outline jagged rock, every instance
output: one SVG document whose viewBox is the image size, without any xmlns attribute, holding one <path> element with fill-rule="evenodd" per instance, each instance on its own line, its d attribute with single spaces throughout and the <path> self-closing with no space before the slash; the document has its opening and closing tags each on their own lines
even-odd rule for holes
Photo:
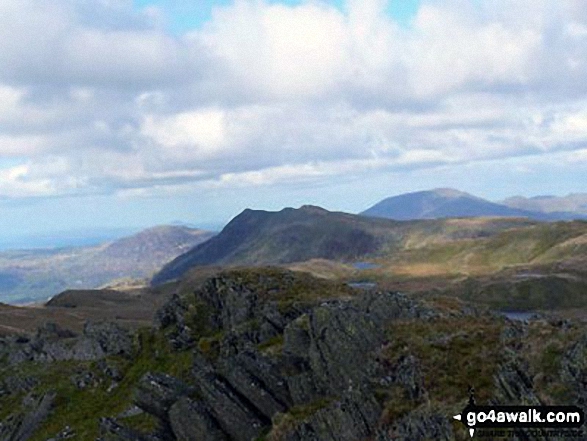
<svg viewBox="0 0 587 441">
<path fill-rule="evenodd" d="M 220 276 L 209 279 L 202 289 L 196 293 L 197 299 L 205 302 L 210 312 L 208 319 L 213 329 L 221 329 L 228 330 L 236 327 L 241 324 L 254 318 L 256 310 L 260 305 L 258 295 L 245 285 L 232 278 L 227 278 Z"/>
<path fill-rule="evenodd" d="M 253 404 L 257 410 L 270 419 L 276 412 L 283 412 L 292 404 L 286 381 L 280 373 L 278 368 L 267 358 L 253 351 L 245 351 L 233 357 L 221 360 L 216 366 L 217 370 L 232 386 L 235 390 Z"/>
<path fill-rule="evenodd" d="M 187 396 L 193 393 L 193 388 L 187 385 L 183 382 L 169 375 L 160 373 L 147 373 L 140 380 L 135 393 L 134 399 L 136 406 L 166 422 L 168 412 L 171 407 L 180 397 Z"/>
<path fill-rule="evenodd" d="M 13 441 L 25 441 L 29 439 L 44 421 L 52 410 L 55 398 L 55 393 L 50 392 L 38 397 L 28 396 L 24 403 L 25 410 L 21 413 L 13 415 L 0 424 L 0 440 Z"/>
<path fill-rule="evenodd" d="M 128 428 L 120 424 L 114 418 L 100 418 L 100 438 L 96 441 L 162 441 L 163 438 L 153 435 L 143 434 L 137 431 Z"/>
<path fill-rule="evenodd" d="M 384 327 L 397 318 L 434 317 L 434 312 L 429 309 L 421 307 L 405 295 L 389 293 L 369 293 L 354 302 L 343 302 L 339 301 L 326 303 L 319 307 L 289 323 L 284 330 L 284 344 L 283 351 L 290 375 L 286 378 L 294 404 L 303 404 L 316 399 L 322 395 L 336 395 L 349 388 L 356 387 L 365 382 L 374 375 L 375 364 L 369 354 L 384 342 Z M 408 359 L 397 374 L 409 389 L 412 396 L 422 397 L 424 391 L 415 366 L 410 367 Z"/>
<path fill-rule="evenodd" d="M 57 340 L 67 338 L 71 338 L 76 336 L 76 334 L 70 330 L 61 327 L 55 323 L 49 322 L 42 326 L 37 329 L 36 338 L 50 341 L 51 340 Z"/>
<path fill-rule="evenodd" d="M 284 441 L 352 441 L 366 439 L 373 436 L 381 410 L 377 402 L 371 395 L 358 391 L 353 391 L 346 394 L 343 399 L 332 402 L 324 408 L 318 410 L 306 420 L 299 423 L 280 437 Z"/>
<path fill-rule="evenodd" d="M 117 367 L 108 363 L 104 360 L 100 360 L 96 366 L 104 375 L 115 381 L 120 381 L 123 379 L 123 375 Z"/>
<path fill-rule="evenodd" d="M 321 387 L 316 381 L 308 366 L 306 371 L 293 375 L 288 375 L 286 378 L 287 384 L 294 404 L 300 404 L 312 402 L 320 398 L 323 394 Z"/>
<path fill-rule="evenodd" d="M 175 295 L 157 314 L 156 325 L 176 349 L 192 349 L 194 360 L 191 373 L 183 380 L 161 373 L 147 373 L 139 381 L 134 394 L 135 408 L 120 414 L 117 419 L 143 411 L 156 418 L 159 425 L 156 433 L 146 434 L 130 429 L 115 419 L 101 419 L 101 440 L 122 441 L 200 440 L 207 441 L 250 441 L 261 437 L 273 426 L 280 436 L 272 439 L 292 441 L 313 440 L 317 441 L 454 439 L 448 415 L 425 407 L 427 396 L 419 359 L 410 354 L 385 359 L 383 349 L 393 349 L 390 323 L 403 319 L 418 320 L 450 319 L 452 314 L 462 317 L 462 311 L 438 312 L 402 294 L 369 292 L 352 298 L 301 304 L 278 300 L 271 280 L 264 280 L 262 275 L 251 283 L 221 275 L 212 279 L 195 293 L 195 307 Z M 51 325 L 44 326 L 35 336 L 0 340 L 0 354 L 18 353 L 15 359 L 42 361 L 65 360 L 103 360 L 73 376 L 74 383 L 81 388 L 94 384 L 98 379 L 112 381 L 111 388 L 123 379 L 121 373 L 106 355 L 133 357 L 132 340 L 127 332 L 111 324 L 87 324 L 81 336 L 74 336 Z M 537 404 L 537 399 L 525 363 L 512 352 L 511 342 L 520 340 L 526 328 L 515 323 L 506 323 L 501 340 L 511 353 L 507 362 L 500 365 L 494 379 L 497 391 L 495 402 Z M 586 385 L 587 343 L 586 339 L 566 354 L 561 368 L 569 383 Z M 398 391 L 397 384 L 405 391 L 405 399 L 418 408 L 388 423 L 381 419 L 383 402 L 389 386 Z M 25 415 L 17 415 L 0 426 L 0 440 L 9 439 L 22 428 Z M 424 341 L 449 346 L 456 333 L 446 337 L 424 336 Z M 30 384 L 5 379 L 1 390 L 13 387 L 26 392 Z M 201 334 L 189 328 L 204 323 Z M 196 346 L 192 336 L 203 336 Z M 29 405 L 30 409 L 42 407 L 33 401 Z M 579 389 L 579 397 L 587 395 L 587 390 Z M 286 283 L 291 274 L 279 275 Z M 263 286 L 259 291 L 254 287 L 257 282 Z M 259 345 L 276 337 L 268 345 Z"/>
<path fill-rule="evenodd" d="M 99 381 L 94 374 L 90 371 L 83 371 L 77 373 L 71 377 L 72 383 L 79 389 L 84 389 L 88 387 L 92 387 L 97 385 Z"/>
<path fill-rule="evenodd" d="M 100 323 L 93 323 L 89 322 L 85 324 L 83 335 L 73 338 L 70 333 L 52 325 L 41 328 L 33 339 L 22 338 L 11 340 L 11 348 L 8 354 L 8 364 L 18 364 L 26 361 L 47 362 L 69 360 L 87 361 L 96 360 L 112 355 L 130 355 L 132 351 L 132 340 L 128 331 L 113 323 L 106 322 Z"/>
<path fill-rule="evenodd" d="M 83 336 L 90 341 L 97 343 L 105 355 L 122 355 L 127 356 L 132 353 L 132 339 L 128 331 L 116 324 L 111 322 L 101 322 L 97 323 L 91 322 L 87 322 L 84 327 Z"/>
<path fill-rule="evenodd" d="M 25 392 L 29 392 L 38 385 L 39 381 L 37 378 L 29 376 L 22 377 L 16 376 L 7 376 L 0 385 L 0 397 L 5 395 L 16 394 Z"/>
<path fill-rule="evenodd" d="M 155 324 L 159 329 L 163 329 L 182 321 L 188 309 L 188 304 L 176 294 L 173 294 L 171 298 L 155 313 Z"/>
<path fill-rule="evenodd" d="M 254 275 L 255 281 L 245 281 L 234 275 L 219 275 L 208 280 L 201 289 L 195 292 L 197 302 L 203 304 L 207 311 L 207 318 L 210 329 L 227 331 L 235 329 L 253 319 L 258 322 L 260 341 L 268 339 L 281 333 L 289 321 L 305 312 L 308 308 L 300 304 L 291 304 L 286 315 L 280 309 L 277 301 L 279 292 L 284 292 L 296 283 L 296 275 L 292 272 L 280 270 L 276 273 L 265 274 L 261 273 Z"/>
<path fill-rule="evenodd" d="M 56 341 L 47 341 L 40 337 L 36 337 L 30 340 L 26 339 L 17 340 L 13 341 L 7 357 L 8 363 L 12 365 L 19 364 L 26 361 L 35 361 L 39 362 L 72 359 L 72 354 L 71 349 L 62 340 Z M 68 339 L 70 345 L 71 343 Z"/>
<path fill-rule="evenodd" d="M 170 424 L 174 435 L 178 441 L 228 441 L 227 435 L 223 432 L 218 423 L 212 416 L 209 410 L 200 402 L 193 401 L 186 397 L 182 397 L 172 406 L 169 413 Z"/>
<path fill-rule="evenodd" d="M 270 302 L 265 304 L 260 313 L 259 336 L 259 342 L 264 342 L 278 335 L 282 334 L 284 330 L 291 318 L 286 316 L 280 312 L 276 302 Z M 302 309 L 297 309 L 295 305 L 292 305 L 289 312 L 295 317 L 301 313 Z"/>
<path fill-rule="evenodd" d="M 186 350 L 195 346 L 195 342 L 192 336 L 191 329 L 187 326 L 181 322 L 177 324 L 176 328 L 168 337 L 169 340 L 173 348 L 177 350 Z"/>
<path fill-rule="evenodd" d="M 288 324 L 284 330 L 284 346 L 283 350 L 285 354 L 293 357 L 300 362 L 309 361 L 309 356 L 308 352 L 311 344 L 309 317 L 306 313 Z"/>
<path fill-rule="evenodd" d="M 424 386 L 424 382 L 418 360 L 411 354 L 400 359 L 391 374 L 391 382 L 402 386 L 406 392 L 406 397 L 413 401 L 419 401 L 424 399 L 428 396 Z"/>
<path fill-rule="evenodd" d="M 523 369 L 520 365 L 520 360 L 513 359 L 500 365 L 494 378 L 497 391 L 495 397 L 495 403 L 504 404 L 520 405 L 524 404 L 531 405 L 541 405 L 540 401 L 534 392 L 532 379 L 527 375 L 528 369 Z"/>
<path fill-rule="evenodd" d="M 444 440 L 449 441 L 454 439 L 452 427 L 446 415 L 435 413 L 425 410 L 418 410 L 412 412 L 394 423 L 391 427 L 380 429 L 376 437 L 376 441 L 407 441 Z"/>
<path fill-rule="evenodd" d="M 368 292 L 363 296 L 359 297 L 356 303 L 360 310 L 364 311 L 369 316 L 370 320 L 379 326 L 383 326 L 397 319 L 417 318 L 428 319 L 439 315 L 439 313 L 430 308 L 425 307 L 411 299 L 405 294 L 393 292 Z"/>
<path fill-rule="evenodd" d="M 520 321 L 514 321 L 508 320 L 501 333 L 500 338 L 501 343 L 508 346 L 512 349 L 516 351 L 522 348 L 522 338 L 526 335 L 527 331 L 527 325 Z"/>
<path fill-rule="evenodd" d="M 316 382 L 328 394 L 336 395 L 350 387 L 358 385 L 368 377 L 370 367 L 368 361 L 367 354 L 383 341 L 383 331 L 363 313 L 342 301 L 314 309 L 309 315 L 309 331 L 311 342 L 308 352 L 309 364 Z"/>
<path fill-rule="evenodd" d="M 270 424 L 270 420 L 265 416 L 245 397 L 223 377 L 216 372 L 213 367 L 200 356 L 195 356 L 192 372 L 198 394 L 209 409 L 212 416 L 218 423 L 224 432 L 228 434 L 235 441 L 249 441 L 259 436 Z"/>
<path fill-rule="evenodd" d="M 155 324 L 157 328 L 162 329 L 173 328 L 167 335 L 168 339 L 174 348 L 178 350 L 185 350 L 193 347 L 195 343 L 191 333 L 191 329 L 185 324 L 185 316 L 188 311 L 188 306 L 187 302 L 175 293 L 157 312 L 155 316 Z"/>
<path fill-rule="evenodd" d="M 320 386 L 316 381 L 311 370 L 309 352 L 312 339 L 310 332 L 309 314 L 304 314 L 288 324 L 284 331 L 283 359 L 284 363 L 287 367 L 287 375 L 286 379 L 292 399 L 295 404 L 307 403 L 318 399 L 322 393 Z"/>
<path fill-rule="evenodd" d="M 587 410 L 587 334 L 584 334 L 567 352 L 562 359 L 560 373 L 563 380 L 567 382 L 577 404 Z"/>
</svg>

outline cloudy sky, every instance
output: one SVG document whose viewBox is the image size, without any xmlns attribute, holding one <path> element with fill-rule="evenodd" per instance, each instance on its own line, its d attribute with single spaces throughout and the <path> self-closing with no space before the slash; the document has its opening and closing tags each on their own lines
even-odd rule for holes
<svg viewBox="0 0 587 441">
<path fill-rule="evenodd" d="M 221 0 L 1 0 L 0 11 L 0 236 L 84 228 L 152 225 L 180 220 L 206 225 L 223 223 L 246 207 L 272 209 L 309 203 L 344 211 L 361 211 L 385 196 L 435 187 L 454 187 L 496 200 L 511 195 L 562 194 L 587 191 L 587 3 L 582 0 L 319 0 L 313 1 Z"/>
</svg>

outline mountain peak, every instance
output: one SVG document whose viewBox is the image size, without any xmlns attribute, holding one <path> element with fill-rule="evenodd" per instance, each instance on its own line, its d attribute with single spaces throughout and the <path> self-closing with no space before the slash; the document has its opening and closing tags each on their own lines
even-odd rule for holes
<svg viewBox="0 0 587 441">
<path fill-rule="evenodd" d="M 429 219 L 455 217 L 527 217 L 544 220 L 548 217 L 545 215 L 492 202 L 452 188 L 437 188 L 437 189 L 404 194 L 388 198 L 383 200 L 361 213 L 366 216 L 388 218 L 398 220 Z"/>
<path fill-rule="evenodd" d="M 249 266 L 275 264 L 284 264 L 307 261 L 314 258 L 352 262 L 378 250 L 381 244 L 372 232 L 374 221 L 355 215 L 331 212 L 319 207 L 307 205 L 297 209 L 286 208 L 276 212 L 259 212 L 255 215 L 243 216 L 242 213 L 233 219 L 219 234 L 208 241 L 197 246 L 168 264 L 154 277 L 152 283 L 157 285 L 179 277 L 192 268 L 198 266 L 221 265 L 234 265 Z"/>
<path fill-rule="evenodd" d="M 475 197 L 468 193 L 452 188 L 438 188 L 431 190 L 431 192 L 436 194 L 437 195 L 448 198 L 467 197 Z"/>
<path fill-rule="evenodd" d="M 307 213 L 320 214 L 328 213 L 329 212 L 325 209 L 321 207 L 312 205 L 304 205 L 299 208 L 299 210 Z"/>
</svg>

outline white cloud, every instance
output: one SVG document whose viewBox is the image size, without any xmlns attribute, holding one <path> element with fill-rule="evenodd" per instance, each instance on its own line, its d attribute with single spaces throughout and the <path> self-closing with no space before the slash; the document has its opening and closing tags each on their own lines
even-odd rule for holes
<svg viewBox="0 0 587 441">
<path fill-rule="evenodd" d="M 582 150 L 587 142 L 587 37 L 587 8 L 584 2 L 571 0 L 565 2 L 486 0 L 465 5 L 456 1 L 423 1 L 410 29 L 400 27 L 384 13 L 384 0 L 348 1 L 343 11 L 314 0 L 292 7 L 255 0 L 241 0 L 215 9 L 212 20 L 201 29 L 177 38 L 162 29 L 160 11 L 153 9 L 133 10 L 132 1 L 7 0 L 0 3 L 0 158 L 21 158 L 27 165 L 4 169 L 0 178 L 0 195 L 18 196 L 124 192 L 128 196 L 156 187 L 276 185 L 369 174 L 374 170 L 403 170 Z"/>
<path fill-rule="evenodd" d="M 46 148 L 46 139 L 42 136 L 29 135 L 23 136 L 19 136 L 1 135 L 0 133 L 0 158 L 5 157 L 36 156 Z"/>
<path fill-rule="evenodd" d="M 32 181 L 28 180 L 27 177 L 30 168 L 26 165 L 19 165 L 8 169 L 0 170 L 0 192 L 5 196 L 17 197 L 38 196 L 49 196 L 53 194 L 53 191 L 50 180 Z"/>
<path fill-rule="evenodd" d="M 45 162 L 42 167 L 29 163 L 22 164 L 0 170 L 0 195 L 11 197 L 25 197 L 56 196 L 70 193 L 78 187 L 80 183 L 75 177 L 67 175 L 67 166 L 64 161 L 59 159 L 53 162 Z M 58 175 L 58 179 L 53 178 Z"/>
<path fill-rule="evenodd" d="M 226 131 L 226 124 L 224 112 L 212 109 L 186 112 L 164 117 L 146 116 L 141 128 L 141 133 L 165 149 L 165 153 L 174 158 L 190 160 L 195 159 L 205 159 L 213 155 L 225 145 Z"/>
<path fill-rule="evenodd" d="M 421 6 L 414 24 L 414 36 L 409 41 L 410 51 L 414 56 L 408 60 L 413 79 L 412 86 L 416 94 L 424 97 L 447 93 L 464 88 L 465 90 L 475 87 L 488 87 L 498 84 L 527 84 L 534 67 L 532 63 L 541 42 L 541 34 L 535 29 L 513 29 L 500 22 L 479 22 L 469 10 L 469 14 L 461 14 L 458 9 L 439 6 Z"/>
<path fill-rule="evenodd" d="M 2 106 L 0 112 L 4 113 L 8 111 L 14 107 L 14 106 L 18 105 L 24 94 L 24 90 L 8 86 L 4 86 L 0 85 L 0 105 Z"/>
<path fill-rule="evenodd" d="M 559 116 L 551 129 L 552 133 L 558 135 L 565 137 L 569 140 L 577 136 L 581 139 L 583 139 L 587 133 L 587 108 L 586 108 L 579 111 Z"/>
<path fill-rule="evenodd" d="M 348 59 L 348 35 L 344 16 L 337 10 L 324 4 L 312 3 L 292 8 L 277 4 L 271 5 L 243 0 L 237 0 L 234 6 L 218 11 L 213 22 L 195 38 L 202 38 L 209 49 L 224 63 L 230 77 L 239 86 L 252 88 L 261 100 L 267 97 L 291 99 L 320 95 L 332 90 L 345 77 Z"/>
</svg>

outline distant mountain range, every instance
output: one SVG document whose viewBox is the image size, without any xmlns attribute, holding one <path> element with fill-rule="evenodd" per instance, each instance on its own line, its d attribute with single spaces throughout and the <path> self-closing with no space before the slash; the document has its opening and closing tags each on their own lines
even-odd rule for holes
<svg viewBox="0 0 587 441">
<path fill-rule="evenodd" d="M 572 212 L 587 215 L 587 194 L 583 193 L 578 193 L 561 197 L 553 196 L 539 196 L 528 198 L 517 196 L 506 199 L 501 203 L 513 208 L 535 211 L 546 213 L 561 212 Z"/>
<path fill-rule="evenodd" d="M 580 406 L 584 405 L 587 289 L 587 222 L 541 222 L 519 217 L 478 217 L 401 221 L 326 211 L 320 207 L 306 206 L 273 212 L 245 209 L 217 235 L 190 249 L 191 245 L 211 233 L 179 227 L 154 228 L 123 240 L 90 249 L 44 250 L 27 259 L 15 255 L 13 265 L 32 268 L 44 277 L 35 281 L 30 273 L 26 282 L 44 288 L 51 276 L 72 286 L 76 277 L 128 275 L 182 252 L 153 279 L 158 286 L 126 290 L 69 290 L 34 308 L 0 305 L 0 436 L 1 440 L 58 439 L 159 440 L 163 439 L 247 441 L 252 440 L 466 439 L 467 428 L 453 425 L 453 416 L 473 386 L 479 402 L 560 402 Z M 340 276 L 316 278 L 306 272 L 314 272 L 319 259 L 346 271 Z M 271 265 L 263 268 L 220 268 L 215 265 Z M 301 261 L 298 271 L 275 267 Z"/>
<path fill-rule="evenodd" d="M 180 226 L 161 226 L 148 229 L 128 237 L 94 246 L 51 249 L 14 250 L 0 252 L 0 302 L 31 302 L 49 297 L 66 289 L 96 288 L 108 284 L 114 283 L 122 279 L 149 278 L 166 263 L 213 236 L 212 232 Z"/>
<path fill-rule="evenodd" d="M 131 236 L 97 245 L 54 249 L 13 250 L 0 252 L 0 301 L 11 302 L 43 299 L 67 289 L 85 289 L 120 283 L 130 279 L 147 279 L 156 273 L 151 283 L 156 285 L 180 277 L 193 267 L 216 265 L 258 265 L 289 264 L 319 259 L 341 262 L 352 262 L 364 258 L 386 258 L 421 243 L 431 244 L 461 239 L 490 237 L 506 229 L 531 226 L 540 221 L 587 219 L 587 195 L 576 194 L 564 197 L 544 196 L 532 198 L 515 197 L 496 203 L 453 189 L 438 189 L 404 194 L 385 199 L 358 215 L 329 211 L 313 206 L 304 206 L 298 209 L 288 208 L 275 212 L 247 209 L 232 220 L 218 235 L 179 224 L 149 229 Z M 484 218 L 474 222 L 450 222 L 448 218 Z"/>
<path fill-rule="evenodd" d="M 502 203 L 497 203 L 486 200 L 467 193 L 452 189 L 434 189 L 436 190 L 414 192 L 386 198 L 360 214 L 365 216 L 385 218 L 399 220 L 430 219 L 460 217 L 524 217 L 535 220 L 544 221 L 583 219 L 587 218 L 587 209 L 580 203 L 581 198 L 571 199 L 554 197 L 525 199 L 520 197 L 508 199 Z M 587 202 L 587 195 L 582 195 L 585 199 Z"/>
<path fill-rule="evenodd" d="M 319 207 L 305 206 L 298 209 L 286 208 L 278 212 L 271 212 L 247 209 L 233 219 L 219 234 L 168 263 L 154 278 L 152 284 L 157 285 L 180 277 L 193 267 L 212 265 L 260 265 L 283 264 L 306 261 L 312 259 L 325 259 L 352 262 L 367 256 L 372 257 L 389 254 L 402 249 L 408 243 L 413 247 L 420 239 L 429 242 L 468 238 L 487 237 L 509 228 L 533 225 L 531 220 L 515 218 L 489 219 L 485 221 L 456 224 L 449 220 L 421 220 L 409 222 L 400 222 L 338 212 L 330 212 Z"/>
</svg>

